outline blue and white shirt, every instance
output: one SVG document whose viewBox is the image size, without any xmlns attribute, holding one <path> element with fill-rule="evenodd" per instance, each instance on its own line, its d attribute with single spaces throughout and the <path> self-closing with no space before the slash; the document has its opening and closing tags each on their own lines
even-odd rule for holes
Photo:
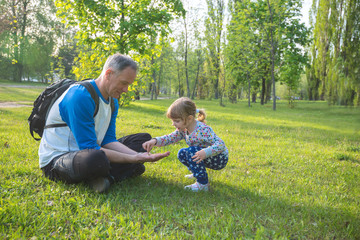
<svg viewBox="0 0 360 240">
<path fill-rule="evenodd" d="M 103 98 L 94 80 L 89 81 L 94 87 L 99 97 L 99 110 L 95 117 L 93 117 L 95 110 L 95 103 L 90 94 L 85 87 L 79 84 L 74 84 L 57 99 L 50 110 L 47 118 L 46 125 L 53 124 L 66 123 L 68 126 L 62 127 L 48 128 L 44 130 L 39 149 L 39 162 L 40 168 L 45 167 L 54 158 L 65 153 L 87 149 L 99 149 L 106 144 L 117 141 L 115 131 L 115 124 L 119 106 L 117 99 L 114 99 L 115 109 L 112 114 L 110 101 Z"/>
</svg>

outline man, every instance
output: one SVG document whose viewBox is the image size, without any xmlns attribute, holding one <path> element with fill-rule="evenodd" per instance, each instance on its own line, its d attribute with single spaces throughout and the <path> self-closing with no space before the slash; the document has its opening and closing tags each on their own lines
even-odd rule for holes
<svg viewBox="0 0 360 240">
<path fill-rule="evenodd" d="M 57 99 L 48 114 L 46 125 L 66 123 L 66 127 L 45 128 L 39 148 L 39 163 L 46 177 L 52 180 L 59 180 L 69 183 L 88 182 L 96 192 L 105 192 L 113 182 L 140 175 L 145 171 L 144 162 L 154 162 L 169 155 L 169 153 L 148 154 L 140 145 L 152 137 L 148 134 L 135 134 L 117 140 L 115 134 L 115 124 L 119 106 L 117 100 L 123 93 L 128 91 L 128 86 L 133 83 L 136 77 L 137 65 L 131 58 L 120 54 L 115 54 L 107 59 L 100 76 L 95 80 L 90 81 L 99 96 L 98 113 L 94 116 L 96 105 L 92 97 L 85 87 L 79 84 L 74 84 Z"/>
</svg>

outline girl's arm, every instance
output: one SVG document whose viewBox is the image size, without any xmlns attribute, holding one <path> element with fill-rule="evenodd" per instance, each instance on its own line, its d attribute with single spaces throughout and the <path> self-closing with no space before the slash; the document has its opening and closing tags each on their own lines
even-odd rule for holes
<svg viewBox="0 0 360 240">
<path fill-rule="evenodd" d="M 160 136 L 162 137 L 157 137 L 155 138 L 156 140 L 155 146 L 164 146 L 168 145 L 173 144 L 183 139 L 185 139 L 185 132 L 183 131 L 179 131 L 177 128 L 176 130 L 168 135 Z"/>
<path fill-rule="evenodd" d="M 142 144 L 142 147 L 149 153 L 155 145 L 156 146 L 164 146 L 175 143 L 175 142 L 179 141 L 184 138 L 185 135 L 181 132 L 177 130 L 172 133 L 168 135 L 165 135 L 161 137 L 157 137 L 150 140 Z"/>
</svg>

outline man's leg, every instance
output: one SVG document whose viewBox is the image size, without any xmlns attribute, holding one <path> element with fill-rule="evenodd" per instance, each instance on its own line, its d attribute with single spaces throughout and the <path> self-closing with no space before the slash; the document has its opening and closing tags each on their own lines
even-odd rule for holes
<svg viewBox="0 0 360 240">
<path fill-rule="evenodd" d="M 139 163 L 135 164 L 125 164 L 111 163 L 111 168 L 110 173 L 114 179 L 116 181 L 120 181 L 124 180 L 128 178 L 139 176 L 145 172 L 145 168 L 144 164 Z M 146 152 L 146 150 L 142 148 L 142 144 L 152 138 L 150 134 L 146 133 L 139 133 L 137 134 L 129 135 L 118 139 L 118 141 L 133 150 L 137 152 Z"/>
<path fill-rule="evenodd" d="M 109 177 L 110 163 L 108 159 L 103 151 L 99 150 L 86 149 L 80 151 L 67 153 L 56 158 L 49 164 L 51 164 L 50 171 L 44 171 L 46 176 L 53 180 L 59 180 L 63 181 L 67 183 L 76 183 L 84 181 L 90 181 L 96 179 L 100 177 Z"/>
</svg>

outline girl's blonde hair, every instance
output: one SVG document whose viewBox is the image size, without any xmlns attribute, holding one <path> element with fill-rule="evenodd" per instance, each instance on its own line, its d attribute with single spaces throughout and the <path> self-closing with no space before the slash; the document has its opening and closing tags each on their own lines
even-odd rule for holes
<svg viewBox="0 0 360 240">
<path fill-rule="evenodd" d="M 196 117 L 197 111 L 195 103 L 190 99 L 186 97 L 181 97 L 173 102 L 169 108 L 168 108 L 166 116 L 171 119 L 179 119 L 186 120 L 187 117 L 191 115 L 192 117 L 193 115 L 195 119 Z M 205 123 L 206 114 L 204 109 L 199 109 L 198 111 L 198 115 L 197 120 Z"/>
</svg>

